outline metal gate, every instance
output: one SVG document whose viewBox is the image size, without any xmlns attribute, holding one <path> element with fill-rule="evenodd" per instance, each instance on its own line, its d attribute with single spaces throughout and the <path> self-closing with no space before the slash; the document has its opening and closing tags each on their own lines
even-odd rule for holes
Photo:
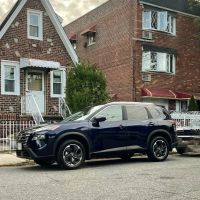
<svg viewBox="0 0 200 200">
<path fill-rule="evenodd" d="M 34 121 L 4 121 L 0 122 L 0 152 L 5 151 L 11 151 L 16 149 L 16 140 L 17 134 L 21 131 L 26 129 L 35 125 Z"/>
</svg>

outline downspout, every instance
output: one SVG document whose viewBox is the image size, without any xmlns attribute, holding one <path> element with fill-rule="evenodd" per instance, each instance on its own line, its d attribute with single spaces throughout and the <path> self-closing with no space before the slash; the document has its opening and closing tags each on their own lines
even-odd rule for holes
<svg viewBox="0 0 200 200">
<path fill-rule="evenodd" d="M 130 55 L 131 53 L 130 65 L 132 69 L 132 79 L 131 94 L 132 92 L 131 96 L 131 100 L 134 101 L 136 101 L 136 84 L 135 69 L 136 65 L 135 64 L 134 45 L 135 42 L 133 40 L 135 27 L 135 23 L 137 23 L 136 19 L 134 19 L 135 15 L 134 17 L 133 7 L 134 9 L 134 3 L 137 3 L 138 5 L 138 0 L 131 0 L 130 3 L 131 4 L 130 9 L 130 20 L 129 18 L 130 26 L 130 39 L 131 51 Z"/>
</svg>

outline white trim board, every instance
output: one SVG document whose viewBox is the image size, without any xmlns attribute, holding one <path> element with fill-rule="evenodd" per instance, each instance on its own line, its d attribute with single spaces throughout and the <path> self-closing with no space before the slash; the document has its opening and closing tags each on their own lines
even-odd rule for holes
<svg viewBox="0 0 200 200">
<path fill-rule="evenodd" d="M 69 40 L 58 18 L 52 6 L 49 1 L 50 0 L 40 0 L 45 9 L 49 16 L 57 32 L 72 60 L 74 64 L 76 64 L 80 61 L 78 61 L 78 57 Z M 26 4 L 27 0 L 22 0 L 4 26 L 0 32 L 0 39 L 2 39 L 2 38 L 15 19 L 20 12 L 24 6 Z"/>
<path fill-rule="evenodd" d="M 154 7 L 166 10 L 174 12 L 179 13 L 183 15 L 184 15 L 195 18 L 200 18 L 200 16 L 195 15 L 184 12 L 179 11 L 174 9 L 172 9 L 165 7 L 150 3 L 144 2 L 145 1 L 140 1 L 140 4 L 142 4 Z"/>
<path fill-rule="evenodd" d="M 23 8 L 27 1 L 28 0 L 22 0 L 18 6 L 12 14 L 10 18 L 9 18 L 7 22 L 4 26 L 2 30 L 0 32 L 0 38 L 1 40 L 3 36 L 11 25 L 17 16 L 20 12 L 22 8 Z"/>
</svg>

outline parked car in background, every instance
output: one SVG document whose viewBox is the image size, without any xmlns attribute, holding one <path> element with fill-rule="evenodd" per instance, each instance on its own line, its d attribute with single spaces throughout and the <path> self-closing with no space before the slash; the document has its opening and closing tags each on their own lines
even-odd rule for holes
<svg viewBox="0 0 200 200">
<path fill-rule="evenodd" d="M 190 111 L 186 112 L 175 112 L 171 113 L 171 115 L 176 122 L 177 131 L 178 143 L 177 148 L 176 146 L 177 151 L 179 154 L 183 154 L 188 152 L 197 153 L 199 154 L 200 152 L 200 112 L 198 111 Z"/>
<path fill-rule="evenodd" d="M 147 154 L 150 160 L 155 161 L 163 161 L 168 157 L 169 151 L 177 144 L 177 138 L 175 130 L 175 124 L 170 115 L 165 112 L 163 108 L 149 103 L 127 102 L 114 102 L 103 105 L 96 106 L 76 113 L 67 118 L 61 123 L 36 127 L 20 132 L 17 138 L 17 156 L 19 157 L 32 159 L 37 163 L 41 165 L 49 165 L 55 162 L 57 162 L 60 167 L 67 169 L 75 169 L 81 166 L 85 161 L 93 158 L 110 157 L 119 157 L 123 159 L 129 159 L 136 153 L 142 153 Z"/>
</svg>

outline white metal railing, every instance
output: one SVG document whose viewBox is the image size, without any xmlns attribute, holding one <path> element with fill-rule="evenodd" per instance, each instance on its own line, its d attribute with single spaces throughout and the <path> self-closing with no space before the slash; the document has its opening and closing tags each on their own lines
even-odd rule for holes
<svg viewBox="0 0 200 200">
<path fill-rule="evenodd" d="M 59 98 L 59 113 L 62 117 L 63 119 L 67 117 L 67 116 L 72 114 L 69 108 L 69 107 L 66 102 L 64 98 Z"/>
<path fill-rule="evenodd" d="M 5 151 L 11 151 L 16 149 L 16 139 L 17 135 L 19 132 L 35 125 L 34 121 L 3 121 L 1 122 L 0 123 L 0 152 Z"/>
<path fill-rule="evenodd" d="M 176 112 L 171 113 L 172 118 L 176 121 L 176 124 L 177 130 L 200 130 L 200 112 L 178 112 L 174 111 Z"/>
<path fill-rule="evenodd" d="M 24 114 L 28 114 L 32 115 L 32 116 L 34 120 L 35 124 L 39 124 L 44 122 L 44 120 L 40 110 L 36 101 L 33 95 L 32 94 L 28 94 L 25 96 L 21 97 L 21 112 L 22 116 Z"/>
</svg>

